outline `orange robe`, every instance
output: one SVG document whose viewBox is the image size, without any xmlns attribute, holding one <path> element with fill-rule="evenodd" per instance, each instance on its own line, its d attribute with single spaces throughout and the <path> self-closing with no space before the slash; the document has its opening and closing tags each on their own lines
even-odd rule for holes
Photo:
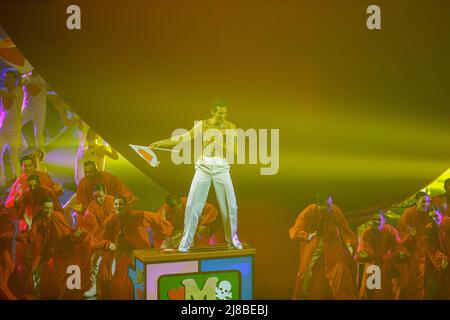
<svg viewBox="0 0 450 320">
<path fill-rule="evenodd" d="M 82 232 L 86 235 L 86 241 L 91 242 L 91 238 L 96 235 L 97 230 L 99 229 L 106 219 L 109 216 L 114 213 L 114 197 L 107 195 L 104 204 L 100 205 L 94 200 L 90 203 L 83 217 L 81 224 L 81 228 Z"/>
<path fill-rule="evenodd" d="M 450 218 L 450 217 L 443 217 L 443 220 L 439 229 L 439 234 L 441 241 L 442 248 L 443 252 L 450 261 Z M 449 265 L 444 272 L 444 278 L 443 282 L 444 290 L 443 295 L 446 295 L 446 299 L 450 300 L 450 263 L 449 261 Z"/>
<path fill-rule="evenodd" d="M 23 195 L 23 197 L 19 205 L 19 213 L 21 214 L 25 212 L 28 216 L 32 218 L 40 212 L 42 206 L 41 202 L 44 198 L 49 197 L 53 200 L 54 210 L 60 212 L 64 212 L 59 201 L 52 190 L 44 186 L 41 186 L 34 191 L 26 191 Z"/>
<path fill-rule="evenodd" d="M 177 214 L 174 209 L 170 207 L 166 202 L 158 209 L 157 213 L 161 215 L 164 211 L 167 219 L 173 226 L 174 230 L 173 234 L 176 234 L 180 232 L 183 233 L 184 221 L 184 216 L 186 208 L 187 197 L 181 197 L 181 204 L 182 206 L 179 213 Z M 209 203 L 205 203 L 202 213 L 199 219 L 198 227 L 203 226 L 208 226 L 215 221 L 218 215 L 218 211 L 213 205 Z M 210 238 L 212 234 L 208 232 L 208 234 L 201 236 L 196 236 L 194 241 L 195 245 L 206 245 L 210 244 Z M 163 239 L 155 239 L 155 247 L 160 248 Z"/>
<path fill-rule="evenodd" d="M 150 248 L 150 243 L 147 228 L 151 228 L 156 233 L 166 236 L 170 236 L 173 230 L 172 225 L 158 214 L 151 212 L 127 210 L 122 217 L 115 214 L 108 216 L 98 231 L 98 236 L 93 237 L 91 241 L 91 245 L 93 249 L 105 249 L 99 269 L 98 278 L 99 282 L 110 282 L 109 294 L 104 296 L 116 299 L 132 299 L 132 284 L 128 276 L 128 266 L 133 263 L 132 254 L 133 250 L 145 249 Z M 113 251 L 109 250 L 109 244 L 113 243 L 117 246 L 117 250 Z M 116 270 L 113 276 L 112 270 L 113 260 L 116 260 Z"/>
<path fill-rule="evenodd" d="M 332 205 L 331 212 L 327 213 L 321 213 L 316 204 L 312 204 L 302 211 L 297 218 L 293 227 L 290 228 L 289 233 L 291 239 L 298 239 L 301 241 L 300 264 L 293 296 L 293 299 L 356 299 L 357 295 L 354 278 L 355 268 L 354 262 L 347 249 L 345 244 L 351 244 L 354 249 L 356 246 L 356 237 L 354 233 L 350 228 L 342 212 L 336 205 Z M 318 235 L 310 241 L 307 241 L 307 235 L 318 230 Z"/>
<path fill-rule="evenodd" d="M 90 278 L 91 270 L 98 257 L 102 255 L 103 251 L 102 249 L 98 249 L 92 250 L 90 243 L 93 242 L 92 238 L 98 235 L 98 231 L 108 216 L 114 213 L 114 197 L 107 195 L 104 203 L 101 205 L 94 200 L 90 203 L 85 213 L 80 225 L 83 240 L 79 247 L 79 256 L 80 266 L 85 277 L 82 281 L 82 283 L 90 283 Z"/>
<path fill-rule="evenodd" d="M 405 209 L 397 225 L 397 229 L 403 242 L 404 247 L 407 249 L 410 255 L 410 263 L 403 268 L 402 272 L 409 281 L 405 283 L 399 298 L 402 299 L 409 299 L 420 300 L 425 298 L 425 272 L 426 254 L 425 237 L 424 239 L 426 225 L 432 221 L 427 213 L 423 212 L 418 212 L 415 206 Z M 414 227 L 418 233 L 415 236 L 411 236 L 409 230 Z"/>
<path fill-rule="evenodd" d="M 10 192 L 5 202 L 5 208 L 9 208 L 14 206 L 14 200 L 16 196 L 20 196 L 27 191 L 29 191 L 29 187 L 26 174 L 22 173 L 19 178 L 16 179 L 10 190 Z M 54 183 L 50 176 L 47 173 L 36 171 L 33 173 L 39 176 L 41 186 L 44 186 L 48 188 L 53 191 Z M 64 191 L 60 190 L 54 195 L 57 197 L 61 196 Z"/>
<path fill-rule="evenodd" d="M 5 202 L 5 208 L 13 208 L 15 205 L 15 197 L 20 198 L 28 192 L 29 192 L 28 176 L 23 172 L 16 180 L 12 186 L 10 190 L 9 194 Z M 22 275 L 26 268 L 26 256 L 29 249 L 29 245 L 24 242 L 17 242 L 16 245 L 15 259 L 15 263 L 18 274 Z M 33 172 L 39 177 L 41 186 L 53 190 L 54 183 L 50 176 L 47 173 L 36 171 Z M 13 219 L 19 219 L 19 231 L 26 231 L 26 224 L 24 219 L 23 221 L 23 213 L 19 213 L 18 209 L 18 216 Z M 59 196 L 63 194 L 61 189 L 55 196 Z M 56 205 L 60 202 L 58 201 L 54 204 Z"/>
<path fill-rule="evenodd" d="M 41 269 L 41 297 L 54 299 L 62 297 L 66 289 L 66 280 L 67 276 L 66 271 L 68 266 L 74 263 L 73 256 L 74 251 L 73 232 L 72 228 L 67 223 L 63 214 L 55 210 L 49 218 L 39 213 L 35 218 L 33 222 L 29 240 L 33 246 L 31 272 Z"/>
<path fill-rule="evenodd" d="M 358 252 L 364 251 L 369 255 L 365 258 L 357 257 L 357 261 L 361 263 L 365 263 L 364 272 L 361 283 L 359 298 L 363 300 L 391 300 L 398 297 L 394 290 L 392 280 L 399 278 L 399 272 L 396 268 L 398 253 L 403 252 L 407 256 L 407 251 L 402 245 L 400 237 L 396 229 L 386 223 L 380 231 L 371 226 L 364 230 L 361 236 L 358 249 Z M 367 273 L 367 268 L 371 265 L 376 265 L 380 267 L 381 271 L 381 289 L 368 289 L 366 284 L 370 274 Z"/>
<path fill-rule="evenodd" d="M 425 228 L 424 234 L 426 257 L 425 261 L 424 288 L 425 286 L 424 298 L 429 300 L 442 299 L 449 299 L 449 266 L 445 269 L 442 268 L 442 262 L 445 258 L 448 262 L 450 255 L 449 248 L 450 226 L 450 218 L 443 217 L 442 223 L 438 226 L 433 222 L 428 223 Z"/>
<path fill-rule="evenodd" d="M 128 206 L 130 206 L 135 202 L 137 198 L 130 189 L 126 186 L 116 177 L 109 173 L 98 171 L 94 176 L 89 178 L 87 177 L 82 178 L 79 183 L 77 189 L 77 200 L 83 205 L 83 212 L 94 199 L 93 196 L 94 187 L 99 184 L 102 184 L 106 186 L 107 193 L 112 196 L 117 196 L 115 195 L 124 196 L 127 200 Z"/>
<path fill-rule="evenodd" d="M 11 251 L 12 241 L 14 236 L 15 228 L 11 221 L 11 215 L 5 212 L 3 207 L 1 208 L 0 217 L 0 300 L 6 299 L 11 300 L 16 300 L 16 297 L 11 291 L 8 284 L 9 279 L 14 270 L 14 263 L 11 255 Z"/>
</svg>

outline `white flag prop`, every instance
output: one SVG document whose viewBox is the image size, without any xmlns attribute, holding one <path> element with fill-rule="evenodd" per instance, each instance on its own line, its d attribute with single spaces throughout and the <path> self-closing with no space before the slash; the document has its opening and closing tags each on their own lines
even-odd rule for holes
<svg viewBox="0 0 450 320">
<path fill-rule="evenodd" d="M 154 151 L 147 146 L 142 146 L 129 144 L 130 147 L 142 158 L 153 167 L 158 167 L 159 163 L 158 159 Z"/>
</svg>

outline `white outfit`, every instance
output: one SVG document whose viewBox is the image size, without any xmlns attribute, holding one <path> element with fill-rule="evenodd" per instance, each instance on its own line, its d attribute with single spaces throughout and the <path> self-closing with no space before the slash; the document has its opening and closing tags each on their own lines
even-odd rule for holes
<svg viewBox="0 0 450 320">
<path fill-rule="evenodd" d="M 79 139 L 79 143 L 76 155 L 74 167 L 74 177 L 77 186 L 81 180 L 84 176 L 83 159 L 83 154 L 87 133 L 89 127 L 86 123 L 82 122 L 81 129 L 78 133 Z M 77 201 L 75 192 L 66 202 L 63 206 L 63 210 L 70 209 Z M 75 226 L 75 218 L 72 213 L 72 226 Z"/>
<path fill-rule="evenodd" d="M 79 143 L 76 155 L 75 164 L 75 181 L 77 185 L 78 185 L 81 180 L 84 176 L 83 159 L 83 154 L 85 147 L 87 132 L 89 130 L 89 126 L 83 122 L 82 121 L 82 126 L 80 131 L 79 129 Z"/>
<path fill-rule="evenodd" d="M 20 144 L 21 122 L 21 112 L 23 101 L 23 92 L 21 87 L 15 87 L 12 92 L 14 95 L 13 102 L 10 108 L 6 109 L 4 106 L 4 101 L 2 101 L 0 120 L 1 124 L 0 131 L 0 184 L 4 184 L 5 180 L 3 157 L 4 152 L 7 146 L 10 152 L 10 156 L 13 166 L 13 173 L 17 178 L 20 174 L 19 151 Z M 6 88 L 2 88 L 1 91 L 8 92 Z"/>
<path fill-rule="evenodd" d="M 188 196 L 185 215 L 184 228 L 183 236 L 179 246 L 179 251 L 184 252 L 192 245 L 193 239 L 197 229 L 198 221 L 206 201 L 212 181 L 215 190 L 224 227 L 225 235 L 228 244 L 238 249 L 241 245 L 237 236 L 237 206 L 236 199 L 230 173 L 230 167 L 226 160 L 220 157 L 210 157 L 204 156 L 197 161 L 195 173 Z"/>
<path fill-rule="evenodd" d="M 36 96 L 32 96 L 28 91 L 26 97 L 27 97 L 26 102 L 22 111 L 22 126 L 26 124 L 27 122 L 32 121 L 34 129 L 34 134 L 36 142 L 36 147 L 43 149 L 45 144 L 45 136 L 44 131 L 46 115 L 46 105 L 47 87 L 46 83 L 42 77 L 38 75 L 39 76 L 30 76 L 24 77 L 24 85 L 35 85 L 39 87 L 40 91 Z"/>
</svg>

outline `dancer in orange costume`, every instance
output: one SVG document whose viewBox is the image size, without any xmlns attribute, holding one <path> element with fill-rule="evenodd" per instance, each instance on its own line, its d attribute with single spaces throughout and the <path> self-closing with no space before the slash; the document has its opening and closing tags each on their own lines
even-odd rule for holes
<svg viewBox="0 0 450 320">
<path fill-rule="evenodd" d="M 395 287 L 394 283 L 399 281 L 399 273 L 396 267 L 396 263 L 406 262 L 408 258 L 407 250 L 402 246 L 400 236 L 395 228 L 385 223 L 385 217 L 384 212 L 380 210 L 381 211 L 372 217 L 372 224 L 363 231 L 360 240 L 357 255 L 357 261 L 365 264 L 363 277 L 361 283 L 359 298 L 365 300 L 390 300 L 398 298 L 395 292 Z M 368 288 L 367 281 L 370 275 L 368 268 L 373 265 L 378 266 L 381 271 L 381 288 Z"/>
<path fill-rule="evenodd" d="M 32 254 L 31 275 L 30 273 L 35 299 L 43 298 L 61 299 L 66 291 L 66 271 L 68 266 L 74 263 L 74 243 L 80 235 L 80 231 L 74 232 L 67 223 L 62 213 L 54 211 L 53 200 L 45 197 L 42 201 L 42 209 L 39 213 L 33 220 L 29 241 L 33 247 Z"/>
<path fill-rule="evenodd" d="M 164 247 L 177 248 L 183 234 L 184 215 L 186 208 L 187 198 L 171 194 L 166 197 L 166 201 L 163 206 L 160 207 L 157 212 L 165 217 L 173 226 L 174 230 L 173 234 L 163 245 Z M 212 223 L 216 220 L 218 213 L 217 209 L 211 204 L 205 203 L 198 225 L 195 237 L 195 245 L 206 245 L 211 244 L 210 239 L 212 235 L 210 227 Z M 161 239 L 155 239 L 156 247 L 160 246 Z"/>
<path fill-rule="evenodd" d="M 298 274 L 294 292 L 293 299 L 356 299 L 357 295 L 353 274 L 354 265 L 353 256 L 356 245 L 356 236 L 350 228 L 341 210 L 333 204 L 331 196 L 324 192 L 319 192 L 316 196 L 317 203 L 310 205 L 300 213 L 295 222 L 294 226 L 289 229 L 290 239 L 302 241 L 302 247 Z"/>
<path fill-rule="evenodd" d="M 425 272 L 426 250 L 425 239 L 425 226 L 431 222 L 428 212 L 430 207 L 430 197 L 424 192 L 420 192 L 415 195 L 416 201 L 416 205 L 405 209 L 398 223 L 397 228 L 404 245 L 410 255 L 410 264 L 401 273 L 408 274 L 409 282 L 408 286 L 402 289 L 400 299 L 411 299 L 420 300 L 425 298 L 425 284 L 424 280 Z"/>
<path fill-rule="evenodd" d="M 106 186 L 102 185 L 97 185 L 94 189 L 94 199 L 88 207 L 81 224 L 81 228 L 84 240 L 83 242 L 87 247 L 85 256 L 89 258 L 85 271 L 90 274 L 90 287 L 84 294 L 85 297 L 89 298 L 97 295 L 97 275 L 102 255 L 105 251 L 102 249 L 90 249 L 90 243 L 96 241 L 92 239 L 98 235 L 98 231 L 108 217 L 112 214 L 114 214 L 114 197 L 107 194 Z"/>
<path fill-rule="evenodd" d="M 92 239 L 92 248 L 105 250 L 102 259 L 98 276 L 98 280 L 101 284 L 103 291 L 101 297 L 109 299 L 132 299 L 132 285 L 127 273 L 127 268 L 133 261 L 133 250 L 149 248 L 150 244 L 148 234 L 146 228 L 150 227 L 155 233 L 159 233 L 164 236 L 171 236 L 173 229 L 171 224 L 158 214 L 151 212 L 129 210 L 126 206 L 126 197 L 120 196 L 115 198 L 114 205 L 114 213 L 107 218 L 99 231 L 99 236 Z"/>
</svg>

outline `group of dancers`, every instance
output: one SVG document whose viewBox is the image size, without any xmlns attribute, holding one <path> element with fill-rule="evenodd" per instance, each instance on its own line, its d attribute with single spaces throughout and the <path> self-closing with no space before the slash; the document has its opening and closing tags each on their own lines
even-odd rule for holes
<svg viewBox="0 0 450 320">
<path fill-rule="evenodd" d="M 181 253 L 189 252 L 193 245 L 207 245 L 215 242 L 209 226 L 217 219 L 219 210 L 224 226 L 224 234 L 230 249 L 243 249 L 237 235 L 237 206 L 228 166 L 224 159 L 214 155 L 214 150 L 203 154 L 196 167 L 196 173 L 187 198 L 174 195 L 167 196 L 165 204 L 155 212 L 132 209 L 139 200 L 130 189 L 116 177 L 104 170 L 105 156 L 117 160 L 118 154 L 115 150 L 98 143 L 98 135 L 86 126 L 77 116 L 68 117 L 63 104 L 57 96 L 52 98 L 57 102 L 63 123 L 70 125 L 78 125 L 83 138 L 76 162 L 82 161 L 82 174 L 75 169 L 76 192 L 66 204 L 61 204 L 59 198 L 63 193 L 63 186 L 53 180 L 45 169 L 44 152 L 39 148 L 19 160 L 19 168 L 13 171 L 14 176 L 21 172 L 10 187 L 8 196 L 0 212 L 0 297 L 8 299 L 24 299 L 73 298 L 72 291 L 67 290 L 67 268 L 75 265 L 81 268 L 81 290 L 85 298 L 112 299 L 133 299 L 132 286 L 127 273 L 128 266 L 133 263 L 133 250 L 151 248 L 173 248 Z M 8 115 L 14 114 L 15 120 L 20 116 L 20 107 L 23 102 L 22 88 L 17 74 L 9 69 L 5 74 L 5 92 L 1 97 L 2 111 Z M 226 106 L 216 105 L 211 111 L 212 117 L 202 122 L 205 127 L 223 130 L 235 127 L 226 120 Z M 183 140 L 196 138 L 192 132 L 185 135 L 153 143 L 151 147 L 170 147 Z M 220 210 L 205 201 L 212 182 L 215 188 Z M 13 163 L 12 146 L 7 143 Z"/>
<path fill-rule="evenodd" d="M 163 206 L 156 211 L 133 210 L 139 199 L 120 179 L 105 170 L 105 158 L 119 159 L 118 151 L 99 143 L 99 136 L 75 116 L 67 117 L 68 107 L 56 96 L 52 97 L 65 125 L 78 125 L 81 137 L 75 168 L 76 192 L 68 202 L 61 204 L 59 198 L 63 193 L 63 186 L 53 181 L 45 167 L 42 134 L 36 134 L 36 150 L 18 160 L 22 117 L 27 118 L 23 104 L 44 104 L 42 97 L 38 102 L 30 102 L 45 89 L 43 80 L 34 71 L 25 82 L 27 101 L 17 74 L 9 69 L 4 76 L 5 88 L 0 91 L 3 115 L 0 136 L 3 148 L 9 147 L 14 179 L 7 198 L 0 210 L 0 299 L 23 299 L 70 298 L 71 292 L 67 290 L 67 267 L 75 265 L 81 269 L 81 291 L 86 298 L 111 299 L 133 299 L 132 288 L 127 269 L 133 262 L 133 250 L 152 248 L 176 248 L 180 254 L 189 252 L 194 245 L 208 245 L 214 242 L 210 227 L 220 214 L 224 229 L 224 236 L 230 250 L 242 250 L 243 246 L 237 235 L 237 204 L 230 172 L 230 165 L 218 150 L 227 148 L 227 143 L 197 134 L 213 129 L 225 135 L 237 127 L 227 120 L 228 105 L 222 102 L 213 104 L 210 118 L 197 122 L 195 127 L 185 134 L 150 143 L 150 148 L 171 148 L 181 143 L 198 138 L 202 139 L 202 153 L 195 166 L 195 174 L 187 197 L 168 195 Z M 369 225 L 358 237 L 349 226 L 343 213 L 325 191 L 317 193 L 315 202 L 302 211 L 289 231 L 291 240 L 300 240 L 300 261 L 293 299 L 448 299 L 450 295 L 450 275 L 448 265 L 450 252 L 450 210 L 447 205 L 450 200 L 450 178 L 444 182 L 445 193 L 432 198 L 425 192 L 416 193 L 415 204 L 404 211 L 396 227 L 387 224 L 385 214 L 382 210 L 374 214 Z M 219 209 L 206 202 L 211 184 L 214 186 Z M 6 183 L 2 159 L 0 181 Z M 41 120 L 36 121 L 36 132 L 42 128 Z M 364 271 L 357 273 L 357 265 L 364 265 Z"/>
<path fill-rule="evenodd" d="M 301 212 L 288 232 L 291 240 L 300 240 L 300 261 L 293 299 L 365 299 L 395 300 L 450 299 L 450 269 L 448 265 L 450 254 L 450 210 L 447 205 L 450 200 L 450 178 L 444 181 L 445 192 L 432 198 L 425 192 L 418 192 L 415 196 L 415 205 L 405 209 L 398 222 L 396 228 L 386 223 L 385 211 L 379 211 L 374 214 L 367 228 L 357 237 L 349 226 L 343 213 L 333 202 L 331 196 L 325 192 L 319 192 L 316 196 L 316 201 Z M 357 265 L 365 266 L 361 273 L 357 271 Z"/>
</svg>

